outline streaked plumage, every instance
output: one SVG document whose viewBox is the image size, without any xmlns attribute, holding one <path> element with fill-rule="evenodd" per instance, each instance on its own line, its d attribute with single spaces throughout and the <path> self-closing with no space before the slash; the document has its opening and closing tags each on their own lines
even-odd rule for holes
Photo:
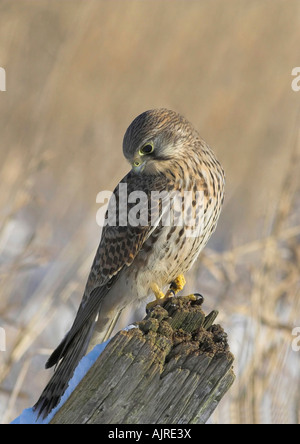
<svg viewBox="0 0 300 444">
<path fill-rule="evenodd" d="M 103 229 L 101 240 L 94 260 L 80 307 L 71 329 L 58 347 L 49 358 L 46 367 L 57 365 L 56 371 L 41 396 L 35 407 L 39 413 L 46 415 L 58 402 L 64 392 L 77 364 L 88 348 L 102 341 L 109 326 L 117 313 L 130 303 L 146 298 L 151 292 L 151 286 L 154 282 L 161 288 L 165 288 L 179 275 L 189 270 L 215 229 L 222 206 L 224 193 L 224 172 L 213 152 L 187 120 L 175 112 L 164 109 L 145 111 L 133 121 L 125 133 L 123 144 L 123 151 L 126 158 L 133 166 L 132 170 L 120 181 L 127 184 L 127 193 L 140 190 L 144 191 L 148 197 L 148 204 L 146 218 L 150 223 L 151 192 L 183 193 L 185 191 L 192 191 L 192 199 L 187 208 L 177 207 L 176 211 L 184 210 L 189 217 L 194 219 L 201 230 L 198 237 L 188 237 L 188 226 L 162 226 L 161 204 L 153 207 L 157 208 L 151 223 L 144 226 L 119 226 L 118 222 L 124 215 L 117 214 L 117 226 L 106 225 Z M 203 208 L 197 207 L 195 196 L 197 191 L 203 192 Z M 146 146 L 148 151 L 154 150 L 149 154 L 141 154 L 141 149 Z M 119 185 L 114 192 L 118 204 L 119 197 Z M 128 204 L 128 215 L 135 204 Z"/>
</svg>

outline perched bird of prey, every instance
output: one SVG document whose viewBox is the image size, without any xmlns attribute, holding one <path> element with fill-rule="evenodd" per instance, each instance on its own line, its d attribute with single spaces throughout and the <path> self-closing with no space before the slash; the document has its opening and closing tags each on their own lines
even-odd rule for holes
<svg viewBox="0 0 300 444">
<path fill-rule="evenodd" d="M 72 327 L 46 363 L 46 369 L 56 365 L 56 370 L 35 406 L 38 413 L 46 416 L 57 404 L 65 391 L 79 361 L 94 345 L 105 340 L 117 315 L 129 303 L 141 301 L 153 292 L 158 301 L 181 290 L 185 282 L 183 275 L 190 269 L 216 227 L 224 197 L 224 171 L 211 149 L 187 120 L 176 112 L 165 109 L 155 109 L 144 112 L 134 119 L 126 131 L 123 142 L 123 154 L 133 167 L 115 189 L 108 206 L 108 212 L 117 207 L 116 224 L 107 223 L 103 228 L 100 243 L 89 275 L 84 294 Z M 144 220 L 144 224 L 138 223 L 132 215 L 134 210 L 133 194 L 142 192 L 147 198 L 147 204 L 139 207 L 139 221 Z M 121 192 L 126 184 L 127 205 L 119 205 L 124 197 Z M 168 201 L 169 196 L 177 196 L 177 204 L 175 199 Z M 186 214 L 185 218 L 180 218 L 181 213 Z M 169 287 L 167 294 L 162 292 Z M 187 194 L 190 199 L 183 199 Z"/>
</svg>

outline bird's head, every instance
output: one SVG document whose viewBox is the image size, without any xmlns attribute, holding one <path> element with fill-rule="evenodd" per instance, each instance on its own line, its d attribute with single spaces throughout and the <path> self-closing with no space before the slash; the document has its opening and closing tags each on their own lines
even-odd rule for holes
<svg viewBox="0 0 300 444">
<path fill-rule="evenodd" d="M 187 147 L 192 148 L 194 140 L 198 138 L 198 134 L 191 124 L 183 117 L 176 112 L 165 109 L 155 109 L 144 112 L 134 119 L 128 128 L 124 136 L 123 143 L 123 152 L 125 157 L 129 162 L 136 173 L 154 174 L 163 171 L 168 168 L 176 159 L 180 160 L 183 154 L 187 155 Z"/>
</svg>

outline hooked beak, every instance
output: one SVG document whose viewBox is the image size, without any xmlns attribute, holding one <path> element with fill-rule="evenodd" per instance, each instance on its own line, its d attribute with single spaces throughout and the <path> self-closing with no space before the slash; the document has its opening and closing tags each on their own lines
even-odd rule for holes
<svg viewBox="0 0 300 444">
<path fill-rule="evenodd" d="M 140 156 L 138 156 L 134 158 L 132 164 L 132 169 L 137 173 L 139 173 L 143 171 L 146 162 L 142 160 Z"/>
</svg>

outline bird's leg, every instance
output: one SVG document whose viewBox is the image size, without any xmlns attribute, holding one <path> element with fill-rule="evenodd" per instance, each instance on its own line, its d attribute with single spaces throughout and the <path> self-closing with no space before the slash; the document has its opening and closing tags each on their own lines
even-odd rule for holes
<svg viewBox="0 0 300 444">
<path fill-rule="evenodd" d="M 148 311 L 155 307 L 156 305 L 160 305 L 165 302 L 171 297 L 176 295 L 177 293 L 183 289 L 186 283 L 186 281 L 183 275 L 179 275 L 171 284 L 165 295 L 158 286 L 158 285 L 154 283 L 150 286 L 156 298 L 156 300 L 151 302 L 147 304 L 146 309 L 146 311 Z"/>
<path fill-rule="evenodd" d="M 151 286 L 151 290 L 152 290 L 154 294 L 156 299 L 153 301 L 148 303 L 146 307 L 146 311 L 147 313 L 156 306 L 161 304 L 166 301 L 167 298 L 166 298 L 165 294 L 164 294 L 156 283 L 152 283 Z"/>
<path fill-rule="evenodd" d="M 170 296 L 167 296 L 164 294 L 156 283 L 152 283 L 151 286 L 151 290 L 152 290 L 154 294 L 156 299 L 153 301 L 148 303 L 146 307 L 146 311 L 147 313 L 155 307 L 155 306 L 163 304 Z"/>
<path fill-rule="evenodd" d="M 151 286 L 151 288 L 154 294 L 157 301 L 158 301 L 165 298 L 165 294 L 164 294 L 156 283 L 153 283 Z"/>
<path fill-rule="evenodd" d="M 170 297 L 173 295 L 175 295 L 183 289 L 186 283 L 186 281 L 183 275 L 182 274 L 178 276 L 177 277 L 171 284 L 165 296 L 166 297 Z"/>
<path fill-rule="evenodd" d="M 171 283 L 170 287 L 165 296 L 166 298 L 171 296 L 176 294 L 183 289 L 186 283 L 186 281 L 183 275 L 181 274 Z M 187 301 L 198 301 L 198 303 L 203 303 L 204 299 L 203 296 L 198 293 L 194 293 L 196 294 L 185 295 L 187 296 L 181 296 L 181 299 L 183 299 Z"/>
<path fill-rule="evenodd" d="M 171 283 L 170 287 L 165 296 L 166 298 L 175 295 L 183 289 L 186 283 L 186 281 L 183 275 L 181 274 Z M 189 294 L 191 295 L 183 296 L 182 295 L 181 299 L 185 299 L 188 301 L 196 301 L 198 297 L 193 294 Z"/>
</svg>

